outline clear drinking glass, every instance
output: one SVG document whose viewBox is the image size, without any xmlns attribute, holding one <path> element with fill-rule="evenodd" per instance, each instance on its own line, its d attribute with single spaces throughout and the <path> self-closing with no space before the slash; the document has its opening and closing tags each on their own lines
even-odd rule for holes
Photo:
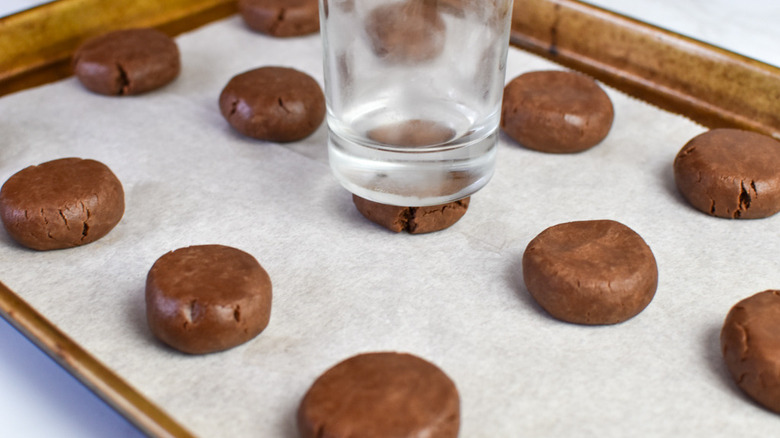
<svg viewBox="0 0 780 438">
<path fill-rule="evenodd" d="M 325 89 L 329 135 L 329 159 L 333 172 L 345 188 L 361 197 L 381 203 L 405 206 L 438 205 L 463 198 L 484 187 L 493 173 L 512 6 L 512 0 L 320 0 L 320 19 L 323 42 Z"/>
</svg>

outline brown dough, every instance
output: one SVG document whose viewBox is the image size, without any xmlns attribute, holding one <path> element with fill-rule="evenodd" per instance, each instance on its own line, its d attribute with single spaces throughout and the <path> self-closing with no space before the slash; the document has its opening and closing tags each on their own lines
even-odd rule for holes
<svg viewBox="0 0 780 438">
<path fill-rule="evenodd" d="M 412 234 L 420 234 L 438 231 L 448 228 L 457 222 L 466 213 L 471 198 L 466 198 L 442 205 L 422 207 L 402 207 L 378 203 L 365 199 L 353 194 L 353 201 L 358 211 L 369 220 L 394 232 L 406 231 Z"/>
<path fill-rule="evenodd" d="M 259 32 L 277 37 L 288 37 L 299 36 L 317 32 L 319 28 L 319 17 L 318 0 L 238 0 L 238 6 L 240 14 L 249 27 Z"/>
<path fill-rule="evenodd" d="M 367 18 L 365 28 L 374 52 L 377 56 L 389 62 L 396 63 L 413 63 L 427 61 L 439 56 L 444 49 L 446 34 L 445 24 L 437 8 L 424 1 L 410 0 L 404 2 L 392 3 L 379 6 L 370 12 Z"/>
<path fill-rule="evenodd" d="M 480 8 L 480 2 L 471 0 L 430 0 L 430 3 L 436 3 L 436 5 L 442 12 L 451 14 L 458 17 L 463 17 L 466 15 L 466 11 L 473 12 L 474 9 L 479 10 Z M 427 1 L 425 0 L 417 0 L 420 1 Z"/>
<path fill-rule="evenodd" d="M 152 333 L 159 339 L 170 346 L 185 353 L 198 354 L 214 352 L 228 349 L 248 341 L 263 331 L 268 324 L 271 310 L 272 288 L 269 276 L 253 256 L 235 248 L 219 245 L 203 245 L 183 248 L 168 253 L 159 258 L 148 273 L 146 285 L 146 306 L 147 320 Z"/>
<path fill-rule="evenodd" d="M 579 152 L 591 148 L 603 140 L 607 135 L 613 122 L 614 112 L 611 100 L 595 81 L 579 73 L 560 71 L 537 71 L 521 75 L 512 80 L 504 89 L 502 108 L 501 126 L 505 133 L 525 147 L 543 152 L 556 153 L 570 153 Z"/>
<path fill-rule="evenodd" d="M 386 352 L 361 354 L 345 360 L 327 371 L 317 379 L 303 398 L 298 411 L 298 427 L 301 438 L 394 437 L 457 438 L 460 418 L 458 392 L 452 380 L 436 366 L 418 357 L 407 354 Z"/>
<path fill-rule="evenodd" d="M 695 137 L 686 144 L 677 155 L 674 162 L 674 170 L 675 182 L 679 191 L 688 202 L 698 210 L 714 216 L 726 218 L 762 218 L 770 216 L 780 211 L 780 142 L 758 133 L 733 129 L 716 129 Z"/>
<path fill-rule="evenodd" d="M 557 319 L 573 323 L 594 325 L 619 323 L 629 319 L 643 310 L 651 301 L 656 291 L 658 276 L 656 262 L 652 252 L 642 238 L 627 226 L 611 220 L 594 220 L 560 224 L 546 229 L 530 242 L 525 251 L 522 262 L 524 279 L 527 289 L 541 307 Z"/>
<path fill-rule="evenodd" d="M 321 124 L 325 116 L 325 99 L 322 90 L 317 82 L 307 74 L 290 68 L 280 67 L 264 67 L 245 72 L 232 78 L 224 88 L 219 99 L 221 113 L 233 128 L 247 136 L 263 140 L 279 142 L 288 142 L 300 140 L 312 134 Z"/>
<path fill-rule="evenodd" d="M 180 55 L 176 43 L 169 37 L 163 33 L 153 29 L 127 29 L 108 33 L 87 40 L 75 52 L 73 58 L 74 74 L 86 88 L 94 92 L 106 95 L 132 95 L 139 94 L 159 88 L 167 84 L 177 77 L 180 71 Z"/>
<path fill-rule="evenodd" d="M 733 307 L 728 314 L 723 325 L 720 338 L 723 356 L 727 367 L 734 380 L 741 389 L 755 400 L 776 413 L 780 413 L 780 290 L 767 290 L 742 300 Z"/>
<path fill-rule="evenodd" d="M 11 176 L 0 189 L 0 216 L 9 235 L 20 244 L 36 250 L 46 250 L 66 248 L 87 244 L 104 236 L 118 224 L 124 213 L 124 191 L 121 183 L 107 166 L 97 161 L 77 158 L 63 158 L 28 167 Z"/>
</svg>

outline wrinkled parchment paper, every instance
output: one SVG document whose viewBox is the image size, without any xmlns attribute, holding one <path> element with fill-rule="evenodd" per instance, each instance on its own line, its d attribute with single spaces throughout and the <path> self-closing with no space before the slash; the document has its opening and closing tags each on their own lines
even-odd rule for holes
<svg viewBox="0 0 780 438">
<path fill-rule="evenodd" d="M 178 37 L 184 70 L 173 84 L 147 95 L 117 98 L 89 94 L 74 78 L 0 98 L 0 180 L 31 164 L 71 156 L 101 160 L 117 174 L 126 190 L 126 213 L 120 224 L 104 238 L 84 247 L 48 252 L 25 250 L 0 231 L 0 279 L 94 355 L 192 431 L 203 437 L 296 437 L 294 410 L 315 377 L 340 360 L 361 352 L 392 350 L 414 353 L 438 365 L 457 383 L 462 403 L 461 437 L 771 436 L 780 426 L 780 418 L 749 401 L 730 380 L 719 352 L 719 331 L 726 313 L 738 300 L 768 288 L 780 288 L 780 217 L 740 221 L 709 217 L 688 206 L 674 189 L 671 160 L 687 140 L 706 130 L 679 116 L 666 113 L 608 89 L 617 113 L 611 133 L 601 145 L 577 155 L 551 155 L 525 150 L 502 135 L 496 174 L 488 186 L 473 197 L 469 212 L 452 229 L 428 235 L 393 234 L 363 219 L 330 173 L 327 162 L 325 125 L 305 141 L 285 145 L 259 142 L 236 134 L 220 116 L 216 99 L 231 76 L 258 66 L 281 65 L 305 71 L 322 83 L 320 36 L 276 40 L 248 31 L 237 16 Z M 576 326 L 552 319 L 532 301 L 522 282 L 521 257 L 527 243 L 543 229 L 562 222 L 600 218 L 618 220 L 641 234 L 656 255 L 660 276 L 656 297 L 640 315 L 620 325 L 601 327 Z M 269 272 L 275 288 L 270 326 L 255 340 L 221 354 L 186 356 L 157 343 L 145 324 L 143 291 L 146 274 L 157 257 L 178 247 L 210 243 L 232 245 L 253 254 Z M 526 71 L 560 67 L 511 48 L 507 68 L 507 81 Z"/>
</svg>

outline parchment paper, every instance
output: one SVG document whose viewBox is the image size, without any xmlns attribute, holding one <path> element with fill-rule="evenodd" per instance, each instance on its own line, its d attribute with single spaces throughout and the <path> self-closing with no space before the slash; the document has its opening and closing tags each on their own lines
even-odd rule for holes
<svg viewBox="0 0 780 438">
<path fill-rule="evenodd" d="M 724 316 L 736 301 L 766 289 L 780 287 L 780 217 L 743 221 L 712 218 L 689 207 L 676 192 L 672 177 L 672 159 L 685 142 L 706 129 L 607 89 L 617 112 L 612 131 L 602 144 L 577 155 L 550 155 L 526 150 L 502 136 L 496 175 L 487 187 L 474 196 L 466 217 L 446 231 L 425 235 L 394 234 L 363 219 L 328 170 L 325 125 L 303 142 L 284 145 L 260 142 L 237 135 L 220 116 L 216 99 L 231 76 L 258 66 L 283 65 L 305 71 L 322 83 L 319 36 L 277 40 L 250 32 L 236 16 L 178 38 L 184 68 L 180 77 L 164 89 L 138 97 L 110 98 L 89 93 L 73 78 L 0 99 L 0 180 L 26 166 L 70 155 L 96 159 L 110 166 L 124 184 L 127 209 L 121 224 L 100 241 L 78 248 L 40 253 L 22 248 L 0 231 L 0 279 L 98 358 L 198 435 L 209 437 L 296 437 L 294 416 L 299 400 L 316 377 L 334 364 L 359 352 L 392 350 L 414 353 L 438 365 L 457 383 L 462 403 L 461 437 L 771 436 L 780 426 L 780 418 L 749 401 L 729 379 L 720 355 L 718 336 Z M 143 289 L 147 271 L 160 255 L 182 246 L 217 243 L 238 247 L 254 255 L 270 273 L 275 288 L 271 324 L 258 338 L 225 353 L 189 357 L 158 344 L 145 325 Z M 523 284 L 520 260 L 527 243 L 543 229 L 562 222 L 601 218 L 618 220 L 637 231 L 653 249 L 661 275 L 656 297 L 644 312 L 622 324 L 604 327 L 577 326 L 552 319 L 533 302 Z M 560 68 L 512 48 L 509 55 L 507 81 L 527 70 Z"/>
</svg>

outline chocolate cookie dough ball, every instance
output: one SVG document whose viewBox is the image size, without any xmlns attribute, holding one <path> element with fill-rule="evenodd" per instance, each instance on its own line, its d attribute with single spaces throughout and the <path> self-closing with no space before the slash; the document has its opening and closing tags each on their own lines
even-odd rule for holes
<svg viewBox="0 0 780 438">
<path fill-rule="evenodd" d="M 680 150 L 674 161 L 674 174 L 676 186 L 684 198 L 698 210 L 716 217 L 740 219 L 769 217 L 780 211 L 780 142 L 758 133 L 733 129 L 716 129 L 694 137 Z"/>
<path fill-rule="evenodd" d="M 7 233 L 19 243 L 27 247 L 38 250 L 60 249 L 87 244 L 104 236 L 118 224 L 124 213 L 124 192 L 121 182 L 105 164 L 93 160 L 76 158 L 63 158 L 28 167 L 11 176 L 0 189 L 0 216 Z"/>
<path fill-rule="evenodd" d="M 298 410 L 298 427 L 301 438 L 327 437 L 332 438 L 363 437 L 381 438 L 402 437 L 453 438 L 458 435 L 460 417 L 458 392 L 452 380 L 436 366 L 418 357 L 407 354 L 384 352 L 357 355 L 338 364 L 321 375 L 310 388 L 303 399 Z"/>
<path fill-rule="evenodd" d="M 593 325 L 619 323 L 629 319 L 643 310 L 651 301 L 656 291 L 658 274 L 655 258 L 649 247 L 637 233 L 621 223 L 609 220 L 594 220 L 560 224 L 546 229 L 530 242 L 525 251 L 522 262 L 524 279 L 527 289 L 540 306 L 557 319 L 573 323 Z"/>
<path fill-rule="evenodd" d="M 318 0 L 238 0 L 238 6 L 240 14 L 247 25 L 254 30 L 266 34 L 278 37 L 286 37 L 299 36 L 317 32 L 319 28 L 319 17 Z"/>
<path fill-rule="evenodd" d="M 560 71 L 537 71 L 521 75 L 511 81 L 504 89 L 502 107 L 501 126 L 505 133 L 520 144 L 528 148 L 543 152 L 554 153 L 572 153 L 586 150 L 601 142 L 607 135 L 613 122 L 614 112 L 611 100 L 595 81 L 579 73 Z"/>
<path fill-rule="evenodd" d="M 325 116 L 325 99 L 322 90 L 317 82 L 307 74 L 290 68 L 280 67 L 264 67 L 245 72 L 232 78 L 224 88 L 219 99 L 221 113 L 232 127 L 242 134 L 256 139 L 279 142 L 290 142 L 300 140 L 312 134 L 321 124 Z"/>
<path fill-rule="evenodd" d="M 167 84 L 177 77 L 180 71 L 180 55 L 176 43 L 169 37 L 163 33 L 153 29 L 129 29 L 112 32 L 89 39 L 78 48 L 73 57 L 74 74 L 86 88 L 96 93 L 108 95 L 132 95 L 139 94 L 159 88 Z"/>
<path fill-rule="evenodd" d="M 148 324 L 153 334 L 164 343 L 185 353 L 200 354 L 225 350 L 249 341 L 265 329 L 270 319 L 272 292 L 272 285 L 267 273 L 253 256 L 235 248 L 219 245 L 203 245 L 183 248 L 168 253 L 159 258 L 148 273 L 146 285 L 146 311 Z"/>
<path fill-rule="evenodd" d="M 464 216 L 469 206 L 470 198 L 466 198 L 442 205 L 419 207 L 403 207 L 378 203 L 353 195 L 353 202 L 360 213 L 367 219 L 396 233 L 406 231 L 412 234 L 420 234 L 438 231 L 448 228 L 457 222 L 460 218 Z"/>
<path fill-rule="evenodd" d="M 446 30 L 445 24 L 436 6 L 424 1 L 414 0 L 387 4 L 376 7 L 367 17 L 365 27 L 372 49 L 376 56 L 392 63 L 413 63 L 427 61 L 437 57 L 442 53 L 445 44 Z"/>
<path fill-rule="evenodd" d="M 780 413 L 780 290 L 767 290 L 740 301 L 729 312 L 723 325 L 720 338 L 723 356 L 727 367 L 736 384 L 753 399 L 774 412 Z"/>
</svg>

